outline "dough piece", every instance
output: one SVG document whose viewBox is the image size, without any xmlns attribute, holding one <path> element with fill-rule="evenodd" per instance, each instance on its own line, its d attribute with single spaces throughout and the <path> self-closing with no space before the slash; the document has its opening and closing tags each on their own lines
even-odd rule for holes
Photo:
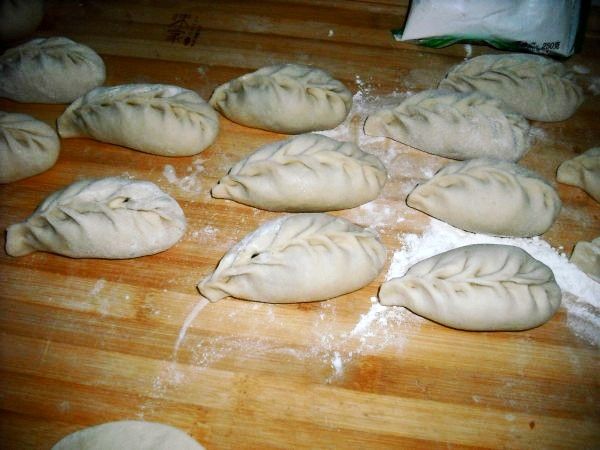
<svg viewBox="0 0 600 450">
<path fill-rule="evenodd" d="M 600 202 L 600 147 L 595 147 L 578 156 L 564 162 L 559 167 L 557 173 L 557 181 L 562 183 L 579 187 L 585 191 L 598 202 Z"/>
<path fill-rule="evenodd" d="M 58 131 L 62 138 L 89 137 L 101 141 L 124 146 L 152 154 L 167 156 L 187 156 L 199 153 L 212 144 L 216 138 L 219 128 L 218 115 L 196 92 L 179 87 L 159 84 L 132 84 L 110 87 L 99 87 L 89 92 L 72 103 L 58 119 Z"/>
<path fill-rule="evenodd" d="M 184 432 L 174 427 L 156 422 L 136 421 L 122 421 L 110 422 L 80 430 L 66 436 L 53 446 L 51 450 L 158 450 L 176 449 L 181 450 L 203 450 L 205 448 Z"/>
<path fill-rule="evenodd" d="M 54 165 L 58 157 L 60 146 L 59 138 L 54 129 L 43 122 L 24 114 L 0 112 L 0 183 L 8 183 L 32 176 L 45 171 Z"/>
<path fill-rule="evenodd" d="M 443 89 L 452 89 L 463 92 L 476 90 L 501 100 L 514 110 L 529 119 L 552 122 L 564 120 L 572 116 L 583 101 L 583 92 L 573 79 L 573 74 L 568 71 L 563 64 L 546 57 L 537 55 L 513 53 L 511 54 L 493 54 L 479 56 L 453 67 L 438 86 Z"/>
<path fill-rule="evenodd" d="M 229 119 L 243 125 L 281 133 L 296 134 L 333 128 L 343 122 L 352 107 L 352 94 L 344 85 L 322 69 L 298 64 L 281 64 L 262 68 L 221 85 L 215 90 L 209 103 Z"/>
<path fill-rule="evenodd" d="M 19 102 L 42 103 L 67 103 L 72 101 L 105 81 L 105 67 L 101 57 L 90 48 L 63 37 L 35 39 L 17 47 L 7 50 L 0 58 L 0 97 L 5 97 Z"/>
<path fill-rule="evenodd" d="M 182 236 L 186 227 L 185 217 L 177 202 L 151 182 L 111 177 L 102 179 L 78 181 L 50 195 L 25 222 L 9 226 L 7 231 L 6 252 L 12 256 L 22 256 L 37 251 L 45 251 L 76 258 L 94 258 L 125 259 L 158 253 L 172 247 Z"/>
<path fill-rule="evenodd" d="M 386 169 L 378 158 L 362 151 L 355 143 L 342 142 L 317 134 L 305 134 L 286 140 L 267 144 L 233 166 L 211 191 L 214 198 L 231 199 L 244 204 L 272 211 L 307 212 L 318 212 L 353 208 L 376 198 L 384 185 L 387 177 Z"/>
<path fill-rule="evenodd" d="M 417 314 L 447 326 L 460 329 L 476 331 L 523 330 L 537 327 L 550 319 L 560 306 L 562 294 L 551 269 L 518 247 L 506 245 L 477 244 L 462 247 L 442 253 L 422 261 L 411 267 L 403 277 L 391 279 L 382 285 L 379 294 L 381 304 L 391 306 L 404 306 Z"/>
<path fill-rule="evenodd" d="M 474 159 L 468 161 L 452 163 L 444 167 L 431 179 L 413 190 L 407 198 L 407 204 L 412 207 L 461 229 L 468 231 L 500 236 L 530 237 L 542 234 L 550 228 L 558 215 L 561 205 L 560 198 L 552 186 L 537 174 L 514 163 L 490 159 Z"/>
<path fill-rule="evenodd" d="M 16 40 L 29 35 L 38 27 L 42 20 L 44 12 L 43 0 L 0 0 L 0 41 L 5 42 Z"/>
<path fill-rule="evenodd" d="M 477 92 L 461 93 L 437 90 L 428 90 L 412 96 L 393 109 L 385 109 L 378 111 L 367 118 L 364 128 L 366 134 L 373 136 L 384 136 L 411 146 L 423 151 L 444 157 L 460 160 L 482 157 L 490 157 L 504 160 L 515 161 L 519 160 L 529 148 L 529 123 L 523 116 L 508 109 L 501 101 Z"/>
<path fill-rule="evenodd" d="M 288 303 L 317 301 L 335 297 L 360 289 L 373 280 L 381 270 L 385 261 L 386 250 L 374 232 L 360 227 L 344 219 L 320 213 L 302 213 L 283 217 L 266 223 L 247 236 L 226 253 L 213 273 L 199 283 L 198 288 L 201 294 L 213 302 L 229 296 L 241 299 L 273 303 Z"/>
<path fill-rule="evenodd" d="M 596 281 L 600 283 L 600 237 L 599 237 L 590 242 L 581 241 L 576 244 L 571 256 L 570 261 L 576 265 L 581 270 Z"/>
</svg>

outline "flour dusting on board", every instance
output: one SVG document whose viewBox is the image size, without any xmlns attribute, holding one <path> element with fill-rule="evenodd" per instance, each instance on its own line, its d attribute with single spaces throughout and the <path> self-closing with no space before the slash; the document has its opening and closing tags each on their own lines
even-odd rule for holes
<svg viewBox="0 0 600 450">
<path fill-rule="evenodd" d="M 178 176 L 174 167 L 169 164 L 165 165 L 162 173 L 165 179 L 171 184 L 176 186 L 185 192 L 198 193 L 202 191 L 202 183 L 198 176 L 203 173 L 205 169 L 203 164 L 205 160 L 197 159 L 192 162 L 192 165 L 187 167 L 186 170 L 182 176 Z"/>
<path fill-rule="evenodd" d="M 556 279 L 563 292 L 562 307 L 567 311 L 567 323 L 574 334 L 595 345 L 600 345 L 600 284 L 590 278 L 567 259 L 566 255 L 560 253 L 540 237 L 528 238 L 503 238 L 471 233 L 455 228 L 443 222 L 433 219 L 421 235 L 411 234 L 403 234 L 402 238 L 404 242 L 403 248 L 395 252 L 386 279 L 402 276 L 411 266 L 420 261 L 435 255 L 461 246 L 484 243 L 510 245 L 519 247 L 552 269 Z"/>
</svg>

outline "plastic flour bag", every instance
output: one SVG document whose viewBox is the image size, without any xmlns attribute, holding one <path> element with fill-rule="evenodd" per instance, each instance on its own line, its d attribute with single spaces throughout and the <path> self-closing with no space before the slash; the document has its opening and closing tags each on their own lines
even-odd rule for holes
<svg viewBox="0 0 600 450">
<path fill-rule="evenodd" d="M 459 42 L 478 43 L 486 43 L 500 49 L 555 55 L 564 57 L 569 56 L 574 52 L 581 11 L 581 0 L 413 0 L 404 29 L 392 31 L 396 40 L 405 41 L 414 41 L 424 46 L 440 48 Z"/>
</svg>

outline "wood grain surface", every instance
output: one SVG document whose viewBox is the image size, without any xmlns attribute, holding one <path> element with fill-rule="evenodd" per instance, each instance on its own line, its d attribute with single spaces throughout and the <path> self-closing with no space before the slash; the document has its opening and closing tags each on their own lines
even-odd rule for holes
<svg viewBox="0 0 600 450">
<path fill-rule="evenodd" d="M 334 213 L 362 225 L 376 227 L 388 249 L 388 262 L 376 280 L 364 289 L 329 301 L 306 304 L 272 305 L 227 299 L 211 305 L 202 300 L 195 287 L 234 243 L 276 214 L 209 197 L 209 190 L 234 162 L 263 144 L 284 138 L 278 134 L 247 128 L 221 118 L 221 131 L 215 144 L 198 156 L 177 158 L 155 156 L 86 139 L 62 139 L 59 162 L 46 173 L 0 187 L 0 228 L 24 220 L 48 194 L 80 178 L 123 175 L 155 182 L 179 201 L 189 221 L 188 231 L 180 243 L 162 254 L 125 261 L 74 259 L 42 253 L 14 259 L 0 251 L 0 447 L 8 449 L 47 449 L 69 432 L 107 421 L 130 419 L 156 420 L 182 429 L 210 449 L 317 449 L 550 448 L 591 449 L 600 446 L 600 363 L 598 349 L 572 333 L 565 308 L 542 327 L 519 333 L 471 333 L 448 329 L 399 309 L 364 330 L 358 327 L 385 277 L 393 253 L 402 247 L 405 233 L 420 233 L 428 226 L 429 217 L 405 206 L 405 195 L 424 176 L 395 171 L 382 196 L 366 207 Z M 407 1 L 170 1 L 83 1 L 46 1 L 47 12 L 37 36 L 63 35 L 93 47 L 103 56 L 108 70 L 107 85 L 137 82 L 171 83 L 195 90 L 207 99 L 218 84 L 267 64 L 291 61 L 322 66 L 354 91 L 368 88 L 370 95 L 410 92 L 433 87 L 448 68 L 464 59 L 468 50 L 463 44 L 436 50 L 393 41 L 389 30 L 403 24 Z M 598 81 L 600 74 L 599 11 L 592 7 L 583 51 L 564 62 L 578 69 L 587 100 L 573 117 L 562 123 L 534 123 L 540 138 L 522 162 L 554 182 L 558 164 L 600 143 Z M 556 185 L 564 206 L 556 224 L 542 238 L 569 253 L 576 241 L 600 236 L 600 205 L 575 186 Z M 0 110 L 28 113 L 52 125 L 66 106 L 21 104 L 1 99 Z M 405 147 L 403 155 L 415 166 L 441 167 L 446 160 Z M 164 171 L 170 164 L 179 178 L 190 175 L 188 186 L 171 183 Z M 184 334 L 181 328 L 195 306 L 199 311 Z M 484 46 L 472 46 L 472 56 L 496 51 Z"/>
</svg>

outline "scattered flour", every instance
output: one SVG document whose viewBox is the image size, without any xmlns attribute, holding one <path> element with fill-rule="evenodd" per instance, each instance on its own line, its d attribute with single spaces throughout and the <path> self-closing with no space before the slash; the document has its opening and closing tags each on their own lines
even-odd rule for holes
<svg viewBox="0 0 600 450">
<path fill-rule="evenodd" d="M 101 279 L 98 279 L 90 292 L 90 296 L 95 296 L 99 294 L 105 286 L 107 281 L 103 278 L 99 278 Z"/>
<path fill-rule="evenodd" d="M 466 245 L 485 243 L 512 245 L 522 248 L 532 256 L 550 267 L 554 273 L 556 280 L 563 292 L 562 307 L 567 311 L 567 324 L 576 335 L 595 345 L 600 345 L 600 284 L 591 279 L 570 262 L 564 254 L 560 253 L 541 238 L 503 238 L 471 233 L 455 228 L 443 222 L 433 219 L 421 235 L 411 234 L 405 234 L 401 236 L 404 243 L 403 248 L 395 252 L 386 279 L 402 276 L 413 265 L 422 260 L 443 252 Z"/>
<path fill-rule="evenodd" d="M 204 160 L 200 159 L 197 159 L 192 162 L 192 165 L 187 167 L 185 175 L 178 177 L 175 168 L 169 164 L 165 165 L 163 171 L 163 176 L 169 183 L 174 185 L 186 192 L 199 193 L 202 189 L 201 181 L 198 177 L 205 169 L 203 165 Z"/>
</svg>

